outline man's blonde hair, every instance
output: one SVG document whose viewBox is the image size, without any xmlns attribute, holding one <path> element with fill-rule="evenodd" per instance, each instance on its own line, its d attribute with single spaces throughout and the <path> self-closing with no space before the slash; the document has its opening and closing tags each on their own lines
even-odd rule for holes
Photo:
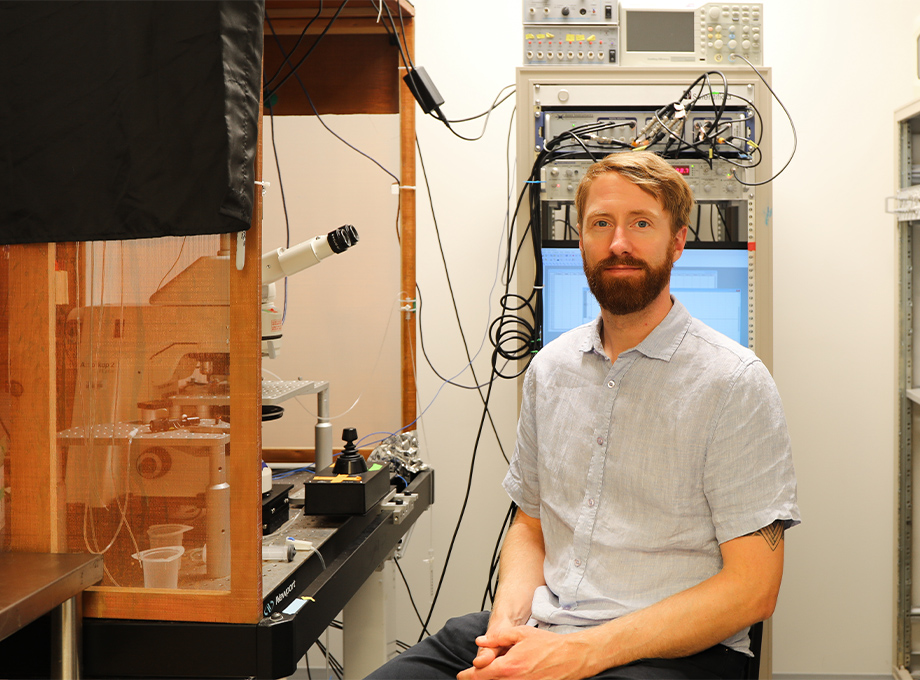
<svg viewBox="0 0 920 680">
<path fill-rule="evenodd" d="M 585 213 L 588 192 L 593 181 L 598 177 L 608 172 L 616 172 L 635 185 L 658 200 L 671 219 L 672 234 L 676 234 L 680 228 L 689 224 L 690 212 L 694 203 L 693 195 L 686 181 L 671 165 L 656 154 L 646 151 L 626 151 L 612 154 L 590 166 L 577 188 L 575 202 L 579 226 Z"/>
</svg>

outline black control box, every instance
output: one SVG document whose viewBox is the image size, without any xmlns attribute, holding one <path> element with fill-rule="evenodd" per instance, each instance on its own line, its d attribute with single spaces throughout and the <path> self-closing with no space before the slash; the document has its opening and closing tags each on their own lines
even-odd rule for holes
<svg viewBox="0 0 920 680">
<path fill-rule="evenodd" d="M 390 488 L 389 464 L 374 463 L 364 472 L 357 472 L 346 474 L 336 474 L 330 465 L 305 483 L 304 515 L 364 515 L 385 497 Z"/>
<path fill-rule="evenodd" d="M 273 484 L 271 492 L 262 497 L 262 520 L 263 536 L 273 533 L 290 518 L 289 506 L 289 492 L 294 486 L 290 484 Z"/>
</svg>

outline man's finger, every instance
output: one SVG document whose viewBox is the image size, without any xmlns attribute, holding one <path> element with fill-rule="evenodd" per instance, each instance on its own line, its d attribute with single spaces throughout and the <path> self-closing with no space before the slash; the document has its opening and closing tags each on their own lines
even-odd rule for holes
<svg viewBox="0 0 920 680">
<path fill-rule="evenodd" d="M 488 633 L 487 634 L 476 638 L 475 642 L 482 648 L 488 648 L 509 647 L 523 639 L 528 627 L 516 627 Z"/>
</svg>

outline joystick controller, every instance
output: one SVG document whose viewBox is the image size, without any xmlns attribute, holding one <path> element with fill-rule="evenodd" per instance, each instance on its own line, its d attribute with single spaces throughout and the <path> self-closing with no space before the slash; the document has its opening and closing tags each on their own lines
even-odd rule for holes
<svg viewBox="0 0 920 680">
<path fill-rule="evenodd" d="M 365 460 L 358 451 L 354 443 L 358 438 L 356 428 L 344 428 L 342 438 L 345 443 L 345 447 L 335 463 L 333 470 L 335 474 L 343 474 L 348 475 L 362 473 L 367 471 L 367 465 Z"/>
</svg>

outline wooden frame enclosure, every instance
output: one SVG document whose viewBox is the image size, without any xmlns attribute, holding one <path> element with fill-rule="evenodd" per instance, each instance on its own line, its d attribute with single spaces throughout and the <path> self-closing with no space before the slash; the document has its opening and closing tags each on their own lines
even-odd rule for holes
<svg viewBox="0 0 920 680">
<path fill-rule="evenodd" d="M 73 305 L 74 276 L 60 268 L 57 254 L 87 247 L 81 244 L 13 245 L 0 250 L 0 300 L 9 299 L 8 320 L 0 336 L 0 373 L 0 381 L 8 382 L 10 448 L 7 463 L 11 492 L 6 519 L 11 551 L 60 552 L 67 550 L 63 521 L 66 498 L 63 464 L 59 457 L 58 434 L 69 425 L 59 422 L 56 388 L 60 369 L 56 341 L 60 328 L 60 300 L 68 297 Z M 227 480 L 232 491 L 230 510 L 230 552 L 232 556 L 229 591 L 161 590 L 130 587 L 93 587 L 84 594 L 84 616 L 101 618 L 256 623 L 263 618 L 261 555 L 261 369 L 260 276 L 262 201 L 257 186 L 252 226 L 243 239 L 232 234 L 230 262 L 236 262 L 238 246 L 245 243 L 245 263 L 242 270 L 230 267 L 230 408 L 233 413 L 232 455 L 227 457 Z M 401 281 L 410 303 L 415 298 L 415 100 L 401 79 L 405 72 L 397 46 L 390 39 L 371 2 L 352 2 L 343 10 L 303 75 L 310 80 L 316 108 L 320 113 L 399 113 L 401 122 Z M 266 14 L 283 45 L 292 43 L 321 7 L 317 0 L 268 0 Z M 402 422 L 414 421 L 416 398 L 412 358 L 415 354 L 415 314 L 402 321 Z M 411 60 L 414 42 L 413 7 L 405 0 L 386 0 L 386 7 L 401 19 L 400 37 Z M 279 103 L 273 105 L 275 114 L 312 114 L 312 105 L 298 95 L 292 78 L 279 93 Z M 264 72 L 273 71 L 281 62 L 278 46 L 266 22 Z M 307 35 L 317 37 L 342 3 L 329 1 Z M 255 176 L 262 178 L 262 117 Z"/>
<path fill-rule="evenodd" d="M 273 115 L 354 114 L 400 114 L 400 197 L 401 289 L 414 313 L 403 316 L 401 323 L 401 397 L 402 423 L 412 423 L 416 417 L 416 390 L 413 361 L 416 349 L 415 287 L 416 281 L 416 211 L 415 98 L 402 80 L 407 71 L 388 25 L 388 9 L 397 27 L 409 64 L 414 58 L 414 7 L 406 0 L 386 0 L 386 7 L 378 10 L 370 0 L 349 3 L 338 13 L 342 3 L 313 0 L 266 0 L 264 74 L 273 74 L 283 63 L 278 42 L 289 53 L 304 29 L 319 12 L 319 17 L 305 35 L 314 39 L 327 27 L 327 19 L 340 15 L 310 58 L 311 69 L 301 76 L 306 89 L 313 94 L 310 102 L 293 77 L 278 89 L 276 102 L 266 102 L 265 112 L 271 103 Z M 294 63 L 305 50 L 303 45 L 294 56 Z"/>
</svg>

